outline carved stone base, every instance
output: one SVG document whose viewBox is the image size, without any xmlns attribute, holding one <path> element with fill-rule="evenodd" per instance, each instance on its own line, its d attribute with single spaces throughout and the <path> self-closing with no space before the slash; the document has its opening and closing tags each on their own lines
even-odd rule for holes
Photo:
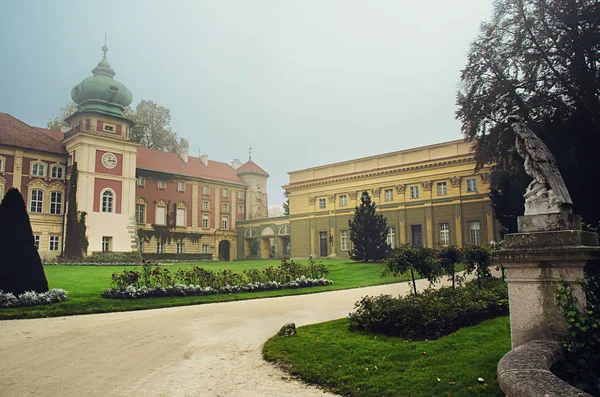
<svg viewBox="0 0 600 397">
<path fill-rule="evenodd" d="M 581 216 L 570 213 L 555 213 L 553 214 L 527 215 L 518 217 L 518 227 L 519 233 L 538 232 L 568 230 L 582 230 Z"/>
</svg>

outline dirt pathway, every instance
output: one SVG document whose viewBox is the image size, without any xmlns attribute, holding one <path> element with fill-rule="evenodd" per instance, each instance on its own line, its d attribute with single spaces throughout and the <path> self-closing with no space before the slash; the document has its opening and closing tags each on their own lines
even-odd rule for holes
<svg viewBox="0 0 600 397">
<path fill-rule="evenodd" d="M 41 319 L 0 321 L 0 396 L 212 396 L 229 397 L 264 396 L 323 396 L 323 392 L 296 381 L 284 379 L 285 374 L 262 360 L 261 353 L 262 344 L 286 322 L 295 322 L 297 326 L 345 317 L 360 297 L 380 293 L 405 294 L 408 290 L 407 283 L 389 285 L 315 294 L 141 311 Z M 419 288 L 425 287 L 426 281 L 420 280 Z"/>
</svg>

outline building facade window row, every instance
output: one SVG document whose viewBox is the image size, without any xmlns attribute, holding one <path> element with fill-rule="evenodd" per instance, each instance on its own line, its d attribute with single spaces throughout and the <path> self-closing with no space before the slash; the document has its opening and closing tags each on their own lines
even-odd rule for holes
<svg viewBox="0 0 600 397">
<path fill-rule="evenodd" d="M 30 213 L 37 213 L 39 214 L 44 213 L 44 209 L 45 191 L 40 189 L 33 189 L 30 191 L 29 210 Z M 54 215 L 62 215 L 64 202 L 63 201 L 63 193 L 55 191 L 50 191 L 50 193 L 48 213 Z"/>
</svg>

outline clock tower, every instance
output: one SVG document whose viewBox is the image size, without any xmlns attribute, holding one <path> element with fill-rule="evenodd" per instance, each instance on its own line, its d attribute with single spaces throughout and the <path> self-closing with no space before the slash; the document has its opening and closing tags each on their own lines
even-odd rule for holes
<svg viewBox="0 0 600 397">
<path fill-rule="evenodd" d="M 78 106 L 76 111 L 65 120 L 71 126 L 63 141 L 69 156 L 69 166 L 77 163 L 78 177 L 76 197 L 79 211 L 87 213 L 86 223 L 89 246 L 88 253 L 99 251 L 112 251 L 129 252 L 136 249 L 135 214 L 136 165 L 137 145 L 129 140 L 129 132 L 134 123 L 124 115 L 124 110 L 132 101 L 132 93 L 122 84 L 113 78 L 116 74 L 106 59 L 108 48 L 103 46 L 103 60 L 92 70 L 93 76 L 87 78 L 72 88 L 71 97 Z"/>
</svg>

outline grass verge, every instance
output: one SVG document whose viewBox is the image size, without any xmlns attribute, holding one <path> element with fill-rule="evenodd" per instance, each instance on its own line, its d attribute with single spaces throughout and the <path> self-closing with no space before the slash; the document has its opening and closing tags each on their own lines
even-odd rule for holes
<svg viewBox="0 0 600 397">
<path fill-rule="evenodd" d="M 410 342 L 397 338 L 378 335 L 363 331 L 349 331 L 347 318 L 298 328 L 298 335 L 291 337 L 273 337 L 266 342 L 263 348 L 263 357 L 280 365 L 292 374 L 300 377 L 306 382 L 319 385 L 325 389 L 345 396 L 416 397 L 447 396 L 458 397 L 475 396 L 496 397 L 504 396 L 496 381 L 496 370 L 498 361 L 510 348 L 509 317 L 499 317 L 471 327 L 464 328 L 452 334 L 434 341 Z M 477 382 L 480 377 L 484 379 L 483 383 Z"/>
<path fill-rule="evenodd" d="M 51 305 L 0 309 L 0 319 L 13 319 L 47 317 L 71 315 L 148 309 L 259 298 L 303 294 L 368 286 L 406 281 L 408 276 L 395 278 L 391 276 L 381 277 L 385 265 L 377 263 L 355 263 L 345 260 L 326 260 L 325 263 L 330 272 L 327 278 L 333 281 L 333 285 L 296 289 L 202 296 L 195 297 L 149 298 L 134 300 L 118 300 L 101 298 L 100 294 L 110 285 L 112 273 L 121 272 L 125 269 L 131 269 L 131 266 L 46 266 L 45 271 L 50 288 L 61 288 L 67 290 L 69 294 L 68 300 L 60 303 Z M 168 265 L 171 271 L 175 271 L 179 268 L 190 267 L 195 264 L 211 270 L 230 269 L 236 272 L 252 268 L 262 268 L 279 265 L 280 261 L 273 260 L 269 261 L 209 262 L 199 262 Z"/>
</svg>

